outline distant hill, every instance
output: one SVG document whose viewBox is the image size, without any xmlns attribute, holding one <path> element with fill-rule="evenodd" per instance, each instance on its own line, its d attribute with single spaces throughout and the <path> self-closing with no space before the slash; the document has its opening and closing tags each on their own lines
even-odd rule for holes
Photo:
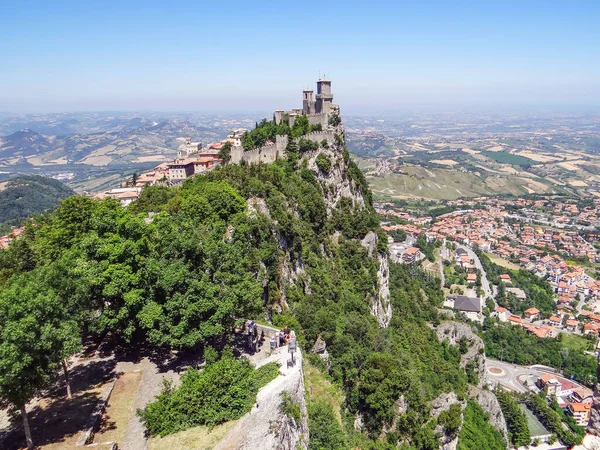
<svg viewBox="0 0 600 450">
<path fill-rule="evenodd" d="M 2 183 L 0 183 L 0 230 L 5 231 L 8 225 L 18 225 L 22 220 L 32 216 L 52 209 L 59 205 L 60 200 L 64 199 L 70 196 L 74 195 L 74 191 L 59 181 L 53 179 L 35 175 L 30 176 L 21 176 Z"/>
<path fill-rule="evenodd" d="M 29 129 L 23 129 L 3 138 L 0 142 L 0 156 L 17 154 L 21 156 L 27 156 L 35 154 L 42 153 L 51 149 L 52 143 L 47 137 Z"/>
</svg>

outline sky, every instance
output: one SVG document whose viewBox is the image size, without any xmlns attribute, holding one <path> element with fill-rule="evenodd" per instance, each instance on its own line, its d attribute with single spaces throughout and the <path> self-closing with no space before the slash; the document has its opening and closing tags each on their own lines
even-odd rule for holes
<svg viewBox="0 0 600 450">
<path fill-rule="evenodd" d="M 350 113 L 421 109 L 600 106 L 600 1 L 575 0 L 465 1 L 316 1 L 303 0 L 191 1 L 51 1 L 0 0 L 0 111 L 23 112 L 126 110 L 239 112 L 299 107 L 302 89 L 325 74 L 332 82 L 334 102 Z"/>
</svg>

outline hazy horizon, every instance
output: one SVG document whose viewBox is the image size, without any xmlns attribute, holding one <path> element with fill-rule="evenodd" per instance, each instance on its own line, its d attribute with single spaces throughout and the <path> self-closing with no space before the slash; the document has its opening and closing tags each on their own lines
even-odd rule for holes
<svg viewBox="0 0 600 450">
<path fill-rule="evenodd" d="M 35 1 L 6 4 L 0 22 L 4 37 L 0 44 L 0 57 L 6 70 L 0 72 L 0 111 L 27 113 L 94 111 L 160 111 L 245 112 L 297 107 L 303 86 L 313 86 L 320 74 L 332 79 L 335 99 L 347 114 L 373 114 L 399 110 L 430 108 L 431 112 L 466 109 L 600 108 L 600 32 L 595 21 L 600 12 L 600 2 L 585 1 L 545 2 L 419 2 L 320 3 L 312 2 L 271 4 L 238 2 L 219 4 L 139 2 L 90 4 L 70 1 L 51 3 Z"/>
</svg>

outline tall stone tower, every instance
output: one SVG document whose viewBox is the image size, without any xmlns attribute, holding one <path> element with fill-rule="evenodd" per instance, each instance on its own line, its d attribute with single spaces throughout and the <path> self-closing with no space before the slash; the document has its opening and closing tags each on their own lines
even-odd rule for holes
<svg viewBox="0 0 600 450">
<path fill-rule="evenodd" d="M 315 114 L 316 107 L 315 102 L 313 98 L 313 90 L 309 88 L 303 90 L 303 114 L 308 115 Z"/>
<path fill-rule="evenodd" d="M 324 78 L 322 78 L 317 81 L 316 109 L 316 113 L 330 114 L 333 96 L 331 92 L 331 81 Z"/>
</svg>

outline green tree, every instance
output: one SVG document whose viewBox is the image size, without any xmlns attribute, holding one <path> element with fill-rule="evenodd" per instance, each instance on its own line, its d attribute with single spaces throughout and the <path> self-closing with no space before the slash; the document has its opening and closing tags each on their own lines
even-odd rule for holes
<svg viewBox="0 0 600 450">
<path fill-rule="evenodd" d="M 28 402 L 45 388 L 57 371 L 62 361 L 79 348 L 80 342 L 80 334 L 76 321 L 68 318 L 63 306 L 64 302 L 52 291 L 38 281 L 35 273 L 27 273 L 15 278 L 8 289 L 3 290 L 0 294 L 0 400 L 4 405 L 21 411 L 28 448 L 34 448 L 25 407 Z"/>
<path fill-rule="evenodd" d="M 511 394 L 508 393 L 501 390 L 495 391 L 506 422 L 509 435 L 509 439 L 512 444 L 518 447 L 529 444 L 531 437 L 527 422 L 527 418 L 514 399 Z"/>
<path fill-rule="evenodd" d="M 218 154 L 218 157 L 226 162 L 230 161 L 231 155 L 231 150 L 232 146 L 231 142 L 227 141 L 222 146 Z"/>
<path fill-rule="evenodd" d="M 459 435 L 458 445 L 457 450 L 477 450 L 485 448 L 489 450 L 502 450 L 506 449 L 506 444 L 502 438 L 502 434 L 491 425 L 489 421 L 489 417 L 473 399 L 469 399 L 467 403 L 467 407 L 464 412 L 464 423 Z"/>
<path fill-rule="evenodd" d="M 338 423 L 330 406 L 326 403 L 322 401 L 312 401 L 308 407 L 310 437 L 309 450 L 341 450 L 349 448 L 346 438 L 342 429 Z"/>
</svg>

